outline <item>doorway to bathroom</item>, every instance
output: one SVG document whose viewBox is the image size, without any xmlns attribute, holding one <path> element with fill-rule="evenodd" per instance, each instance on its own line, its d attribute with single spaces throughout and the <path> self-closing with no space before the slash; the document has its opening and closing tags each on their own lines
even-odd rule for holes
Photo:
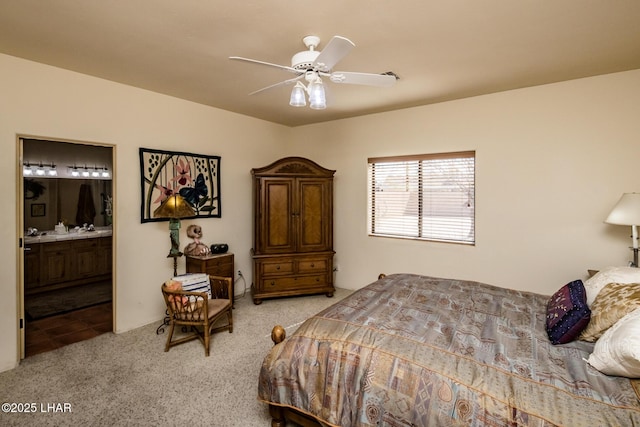
<svg viewBox="0 0 640 427">
<path fill-rule="evenodd" d="M 22 171 L 21 260 L 22 269 L 20 290 L 21 358 L 27 357 L 110 332 L 114 330 L 113 283 L 113 173 L 114 146 L 40 138 L 19 137 Z"/>
</svg>

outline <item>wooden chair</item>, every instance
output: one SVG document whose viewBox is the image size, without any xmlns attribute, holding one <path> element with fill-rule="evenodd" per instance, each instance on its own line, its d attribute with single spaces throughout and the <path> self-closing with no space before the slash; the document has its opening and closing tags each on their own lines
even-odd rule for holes
<svg viewBox="0 0 640 427">
<path fill-rule="evenodd" d="M 229 333 L 233 333 L 232 305 L 230 297 L 233 291 L 231 278 L 214 276 L 210 276 L 210 281 L 212 293 L 212 298 L 209 297 L 207 292 L 192 292 L 181 290 L 170 290 L 164 283 L 161 288 L 169 316 L 169 331 L 165 348 L 165 352 L 169 351 L 170 347 L 190 341 L 197 338 L 202 342 L 205 348 L 205 355 L 209 357 L 210 334 L 229 329 Z M 172 338 L 176 326 L 182 326 L 188 335 L 174 340 Z M 227 318 L 226 324 L 216 327 L 216 323 L 226 314 Z"/>
</svg>

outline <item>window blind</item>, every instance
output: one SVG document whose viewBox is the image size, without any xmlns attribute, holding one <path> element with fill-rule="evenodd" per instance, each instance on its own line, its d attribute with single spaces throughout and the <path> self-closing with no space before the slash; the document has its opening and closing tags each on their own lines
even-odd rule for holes
<svg viewBox="0 0 640 427">
<path fill-rule="evenodd" d="M 370 235 L 430 240 L 471 244 L 475 244 L 475 151 L 375 158 L 368 158 L 368 230 Z"/>
</svg>

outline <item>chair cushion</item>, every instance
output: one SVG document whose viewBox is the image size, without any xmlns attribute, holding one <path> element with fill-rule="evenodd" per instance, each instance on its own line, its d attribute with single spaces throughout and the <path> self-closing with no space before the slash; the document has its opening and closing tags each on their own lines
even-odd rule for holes
<svg viewBox="0 0 640 427">
<path fill-rule="evenodd" d="M 216 316 L 226 309 L 231 307 L 231 301 L 228 299 L 212 299 L 208 301 L 208 315 L 210 319 Z"/>
</svg>

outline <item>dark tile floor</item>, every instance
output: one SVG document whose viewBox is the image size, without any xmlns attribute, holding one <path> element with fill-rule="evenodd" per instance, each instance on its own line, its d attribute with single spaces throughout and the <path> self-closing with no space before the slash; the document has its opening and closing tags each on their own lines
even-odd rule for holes
<svg viewBox="0 0 640 427">
<path fill-rule="evenodd" d="M 77 310 L 67 313 L 48 317 L 33 321 L 27 321 L 25 332 L 26 338 L 25 357 L 52 350 L 70 344 L 88 339 L 113 330 L 112 302 L 109 302 Z"/>
</svg>

